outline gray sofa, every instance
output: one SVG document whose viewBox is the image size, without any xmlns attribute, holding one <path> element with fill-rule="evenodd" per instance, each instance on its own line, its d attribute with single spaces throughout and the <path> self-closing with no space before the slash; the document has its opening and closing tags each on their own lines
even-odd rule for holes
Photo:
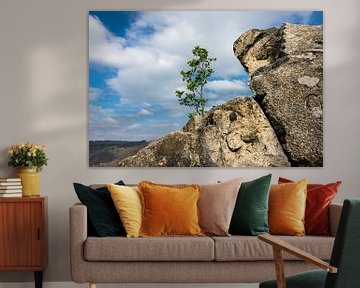
<svg viewBox="0 0 360 288">
<path fill-rule="evenodd" d="M 274 278 L 275 272 L 271 247 L 253 236 L 206 237 L 162 237 L 140 238 L 112 237 L 87 237 L 87 207 L 81 204 L 77 204 L 70 208 L 70 233 L 71 273 L 73 281 L 80 283 L 90 283 L 90 288 L 95 288 L 97 283 L 251 283 L 255 283 Z M 333 243 L 342 206 L 338 204 L 331 204 L 330 209 L 331 237 L 311 236 L 298 237 L 292 236 L 279 236 L 284 240 L 326 261 L 330 259 Z M 286 274 L 290 274 L 314 268 L 309 264 L 297 260 L 290 255 L 284 254 Z"/>
</svg>

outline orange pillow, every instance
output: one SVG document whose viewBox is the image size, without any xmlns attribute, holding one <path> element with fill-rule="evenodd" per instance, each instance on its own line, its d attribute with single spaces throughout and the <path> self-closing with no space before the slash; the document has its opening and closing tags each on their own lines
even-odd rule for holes
<svg viewBox="0 0 360 288">
<path fill-rule="evenodd" d="M 142 202 L 142 222 L 140 230 L 140 236 L 172 236 L 176 235 L 181 236 L 186 236 L 191 235 L 200 236 L 204 236 L 198 223 L 199 221 L 197 204 L 200 194 L 200 185 L 191 185 L 177 186 L 156 184 L 148 181 L 142 181 L 138 186 L 141 192 Z"/>
<path fill-rule="evenodd" d="M 307 179 L 303 179 L 297 182 L 281 184 L 275 184 L 271 185 L 269 197 L 269 228 L 271 234 L 289 235 L 302 236 L 305 234 L 305 228 L 304 224 L 307 190 Z"/>
<path fill-rule="evenodd" d="M 326 184 L 307 184 L 307 198 L 306 202 L 305 223 L 305 231 L 306 235 L 330 236 L 329 229 L 330 225 L 329 220 L 329 207 L 336 194 L 341 183 L 339 180 L 338 182 Z M 279 177 L 278 184 L 294 182 L 285 178 Z"/>
</svg>

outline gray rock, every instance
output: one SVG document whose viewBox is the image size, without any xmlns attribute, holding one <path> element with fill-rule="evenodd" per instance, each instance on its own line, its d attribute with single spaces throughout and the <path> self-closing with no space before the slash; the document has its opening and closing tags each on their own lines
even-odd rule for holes
<svg viewBox="0 0 360 288">
<path fill-rule="evenodd" d="M 195 151 L 195 143 L 194 135 L 191 133 L 180 131 L 175 131 L 156 141 L 151 142 L 149 145 L 142 149 L 134 155 L 122 160 L 119 164 L 120 167 L 185 167 L 198 166 L 199 162 L 197 151 Z"/>
<path fill-rule="evenodd" d="M 269 65 L 277 59 L 281 44 L 281 37 L 278 29 L 274 28 L 271 28 L 266 30 L 253 29 L 243 34 L 234 42 L 233 47 L 234 52 L 235 56 L 239 59 L 250 76 L 257 70 L 262 67 Z"/>
<path fill-rule="evenodd" d="M 251 30 L 240 36 L 234 43 L 234 53 L 251 76 L 250 85 L 255 94 L 255 98 L 262 107 L 272 126 L 290 161 L 293 166 L 307 166 L 318 167 L 323 165 L 323 119 L 322 115 L 323 107 L 323 39 L 322 26 L 314 26 L 285 24 L 280 29 Z"/>
<path fill-rule="evenodd" d="M 157 167 L 161 166 L 172 167 L 192 167 L 196 166 L 203 167 L 251 167 L 286 166 L 290 165 L 272 128 L 257 102 L 253 98 L 239 97 L 213 108 L 204 117 L 198 116 L 192 117 L 184 127 L 182 131 L 178 131 L 168 134 L 144 148 L 135 155 L 120 162 L 118 166 L 143 167 Z"/>
</svg>

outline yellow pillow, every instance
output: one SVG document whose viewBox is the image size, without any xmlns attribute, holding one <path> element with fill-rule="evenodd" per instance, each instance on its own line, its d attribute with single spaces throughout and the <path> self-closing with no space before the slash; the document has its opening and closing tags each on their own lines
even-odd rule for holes
<svg viewBox="0 0 360 288">
<path fill-rule="evenodd" d="M 304 223 L 307 192 L 307 179 L 303 179 L 297 182 L 271 185 L 269 197 L 269 228 L 271 234 L 294 235 L 299 236 L 303 236 L 305 233 Z"/>
<path fill-rule="evenodd" d="M 139 232 L 141 224 L 141 211 L 142 209 L 140 193 L 138 188 L 134 187 L 122 186 L 108 183 L 107 187 L 111 194 L 115 206 L 120 217 L 127 234 L 127 237 L 139 237 Z"/>
<path fill-rule="evenodd" d="M 142 213 L 142 222 L 140 232 L 140 236 L 176 236 L 174 235 L 183 236 L 191 235 L 200 236 L 204 236 L 198 223 L 199 221 L 197 204 L 200 194 L 200 189 L 199 185 L 191 185 L 177 186 L 156 184 L 148 181 L 142 181 L 138 186 L 141 192 L 143 212 Z"/>
</svg>

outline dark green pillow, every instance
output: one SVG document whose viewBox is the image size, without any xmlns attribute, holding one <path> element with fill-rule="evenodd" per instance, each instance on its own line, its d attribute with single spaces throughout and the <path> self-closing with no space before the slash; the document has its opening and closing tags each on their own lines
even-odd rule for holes
<svg viewBox="0 0 360 288">
<path fill-rule="evenodd" d="M 230 225 L 229 233 L 233 235 L 251 235 L 255 236 L 262 233 L 269 233 L 268 220 L 268 205 L 269 193 L 271 178 L 271 174 L 267 175 L 249 182 L 243 182 L 240 187 Z"/>
<path fill-rule="evenodd" d="M 123 226 L 118 213 L 115 207 L 110 193 L 106 187 L 95 189 L 89 187 L 78 183 L 73 183 L 74 188 L 77 195 L 79 199 L 87 208 L 89 228 L 89 234 L 94 234 L 94 236 L 104 237 L 109 236 L 125 236 L 126 234 L 125 230 Z M 120 185 L 124 185 L 123 181 L 120 181 L 114 184 Z"/>
</svg>

